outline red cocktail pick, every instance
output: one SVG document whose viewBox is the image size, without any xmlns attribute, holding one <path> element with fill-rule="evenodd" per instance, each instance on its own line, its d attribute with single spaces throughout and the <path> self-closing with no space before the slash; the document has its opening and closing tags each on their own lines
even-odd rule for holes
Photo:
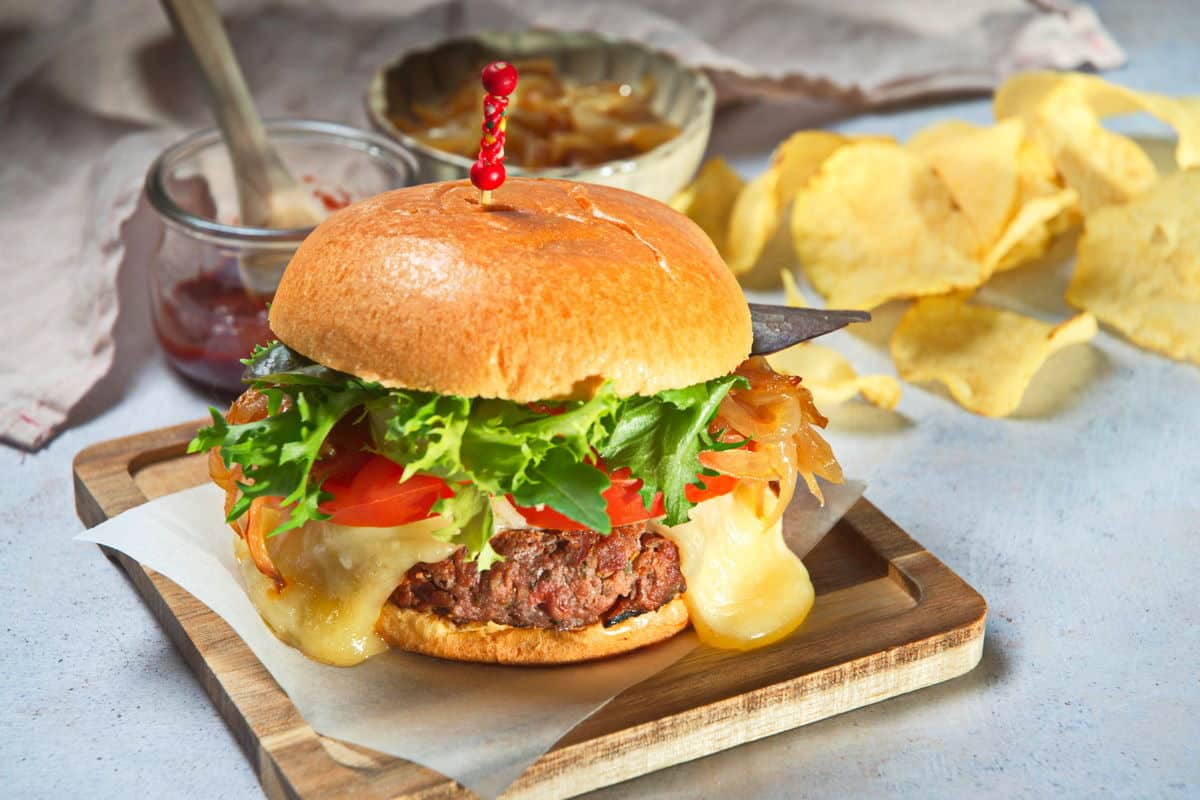
<svg viewBox="0 0 1200 800">
<path fill-rule="evenodd" d="M 515 89 L 518 81 L 518 72 L 512 64 L 499 60 L 484 67 L 481 74 L 482 85 L 487 93 L 483 101 L 483 120 L 479 156 L 470 171 L 470 178 L 473 185 L 481 191 L 480 204 L 486 207 L 491 201 L 491 192 L 499 187 L 507 177 L 503 162 L 509 97 Z"/>
</svg>

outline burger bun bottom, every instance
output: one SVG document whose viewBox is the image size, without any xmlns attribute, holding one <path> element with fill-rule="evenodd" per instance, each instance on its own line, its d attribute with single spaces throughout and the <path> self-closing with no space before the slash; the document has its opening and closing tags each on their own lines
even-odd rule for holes
<svg viewBox="0 0 1200 800">
<path fill-rule="evenodd" d="M 671 638 L 688 626 L 689 616 L 682 597 L 678 596 L 657 610 L 644 613 L 609 627 L 599 623 L 574 631 L 533 628 L 520 628 L 492 623 L 459 624 L 433 613 L 401 608 L 390 603 L 386 604 L 377 623 L 377 630 L 390 644 L 404 650 L 451 660 L 512 665 L 546 665 L 582 662 L 620 654 Z"/>
</svg>

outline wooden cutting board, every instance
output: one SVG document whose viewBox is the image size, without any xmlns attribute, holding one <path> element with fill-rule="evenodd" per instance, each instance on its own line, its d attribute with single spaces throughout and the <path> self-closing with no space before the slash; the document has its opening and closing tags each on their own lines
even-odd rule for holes
<svg viewBox="0 0 1200 800">
<path fill-rule="evenodd" d="M 805 560 L 818 595 L 813 613 L 796 635 L 767 648 L 744 654 L 701 647 L 654 677 L 628 689 L 566 735 L 510 788 L 506 798 L 568 797 L 719 751 L 958 676 L 975 667 L 982 653 L 987 604 L 980 595 L 863 498 Z M 114 551 L 105 550 L 125 571 L 195 672 L 254 765 L 266 794 L 272 798 L 453 798 L 470 794 L 449 779 L 419 765 L 315 734 L 246 645 L 219 617 L 169 580 Z M 78 514 L 89 527 L 154 498 L 206 481 L 204 456 L 186 456 L 184 447 L 200 423 L 194 422 L 94 445 L 81 452 L 73 463 Z"/>
</svg>

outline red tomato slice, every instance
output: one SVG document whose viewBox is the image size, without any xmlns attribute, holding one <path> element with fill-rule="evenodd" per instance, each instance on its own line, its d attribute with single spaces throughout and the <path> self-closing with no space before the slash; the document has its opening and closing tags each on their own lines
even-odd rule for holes
<svg viewBox="0 0 1200 800">
<path fill-rule="evenodd" d="M 665 513 L 661 492 L 656 495 L 650 509 L 647 509 L 639 491 L 643 482 L 632 478 L 629 468 L 622 468 L 609 475 L 613 485 L 602 494 L 606 500 L 608 515 L 613 526 L 626 525 L 661 516 Z M 538 508 L 513 505 L 531 526 L 556 530 L 572 530 L 587 529 L 583 525 L 548 507 Z M 733 476 L 720 475 L 716 476 L 699 476 L 706 488 L 691 485 L 685 486 L 685 495 L 689 501 L 697 503 L 732 491 L 737 482 Z"/>
<path fill-rule="evenodd" d="M 387 527 L 401 525 L 430 517 L 432 507 L 438 499 L 452 496 L 453 492 L 443 479 L 432 476 L 418 474 L 401 483 L 403 467 L 381 456 L 373 455 L 348 482 L 341 474 L 326 481 L 321 488 L 333 495 L 332 499 L 320 505 L 320 510 L 332 516 L 332 523 L 360 527 Z"/>
<path fill-rule="evenodd" d="M 691 502 L 696 503 L 729 493 L 733 490 L 738 482 L 738 478 L 728 475 L 721 474 L 713 476 L 697 476 L 704 484 L 704 488 L 690 484 L 685 487 L 685 496 Z"/>
<path fill-rule="evenodd" d="M 553 530 L 577 530 L 584 529 L 587 527 L 577 523 L 549 507 L 538 508 L 517 506 L 514 502 L 514 507 L 530 526 Z"/>
<path fill-rule="evenodd" d="M 326 440 L 322 449 L 326 454 L 314 464 L 311 474 L 313 479 L 346 484 L 350 483 L 356 474 L 375 456 L 367 449 L 372 443 L 369 427 L 365 423 L 343 419 L 332 430 Z"/>
</svg>

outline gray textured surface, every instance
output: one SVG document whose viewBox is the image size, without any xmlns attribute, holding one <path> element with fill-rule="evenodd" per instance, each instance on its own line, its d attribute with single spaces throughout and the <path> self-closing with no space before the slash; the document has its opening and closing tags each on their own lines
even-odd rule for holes
<svg viewBox="0 0 1200 800">
<path fill-rule="evenodd" d="M 1000 422 L 971 417 L 937 393 L 907 387 L 897 417 L 862 409 L 838 414 L 833 439 L 850 473 L 870 476 L 870 498 L 987 596 L 991 609 L 984 662 L 966 678 L 599 792 L 595 797 L 798 796 L 1195 796 L 1200 793 L 1200 585 L 1194 569 L 1200 558 L 1200 457 L 1200 370 L 1142 353 L 1105 332 L 1092 347 L 1064 351 L 1040 374 L 1018 419 Z M 120 366 L 76 416 L 76 425 L 35 456 L 0 448 L 0 586 L 7 610 L 0 654 L 0 783 L 6 796 L 256 796 L 259 788 L 249 765 L 201 689 L 127 582 L 94 548 L 68 542 L 79 527 L 71 502 L 70 461 L 75 451 L 95 441 L 200 415 L 207 400 L 166 372 L 137 305 L 124 315 Z M 1133 87 L 1200 94 L 1200 11 L 1187 0 L 1176 3 L 1098 3 L 1102 17 L 1132 58 L 1114 78 Z M 989 290 L 989 299 L 1050 318 L 1062 317 L 1062 274 L 1008 278 Z M 841 129 L 902 135 L 946 114 L 985 122 L 987 103 L 974 101 L 860 117 L 837 126 Z M 860 368 L 891 371 L 884 352 L 845 335 L 839 341 Z"/>
</svg>

